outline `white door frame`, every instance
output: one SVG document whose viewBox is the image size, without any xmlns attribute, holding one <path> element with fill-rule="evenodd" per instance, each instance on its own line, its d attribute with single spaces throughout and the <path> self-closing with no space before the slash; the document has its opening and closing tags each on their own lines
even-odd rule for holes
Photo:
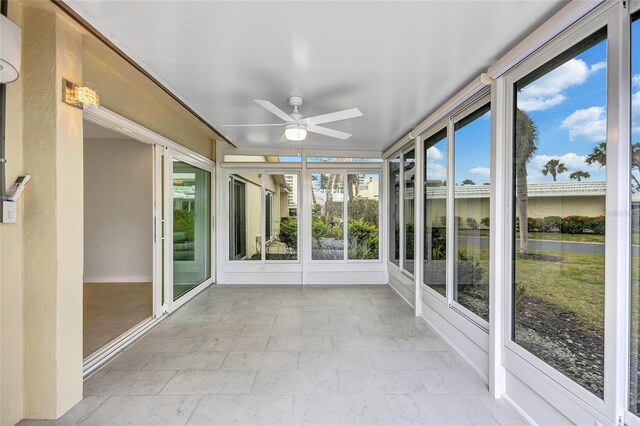
<svg viewBox="0 0 640 426">
<path fill-rule="evenodd" d="M 136 326 L 123 334 L 96 353 L 84 360 L 83 365 L 83 376 L 86 378 L 123 351 L 146 333 L 160 321 L 166 317 L 162 305 L 163 279 L 163 248 L 166 224 L 163 220 L 162 213 L 164 154 L 167 149 L 180 154 L 183 158 L 207 164 L 212 177 L 211 193 L 212 211 L 212 217 L 214 217 L 215 195 L 214 177 L 215 163 L 209 159 L 122 116 L 104 107 L 85 107 L 83 114 L 84 119 L 95 124 L 109 129 L 132 139 L 152 145 L 154 151 L 153 158 L 153 225 L 154 229 L 153 250 L 153 292 L 152 317 Z M 212 278 L 215 273 L 215 235 L 212 229 L 211 267 Z M 194 296 L 197 292 L 188 292 L 195 294 L 190 295 L 189 299 Z"/>
<path fill-rule="evenodd" d="M 215 164 L 211 161 L 204 161 L 197 159 L 171 148 L 164 148 L 164 228 L 164 273 L 163 288 L 164 296 L 163 311 L 169 314 L 190 300 L 215 281 L 215 230 L 214 223 L 215 201 Z M 209 256 L 210 266 L 209 277 L 199 284 L 175 300 L 173 299 L 174 289 L 174 273 L 173 244 L 174 240 L 173 227 L 173 221 L 166 218 L 172 218 L 173 212 L 173 159 L 175 159 L 188 164 L 210 173 L 210 191 L 209 195 L 210 213 L 208 224 L 210 231 L 210 251 Z"/>
</svg>

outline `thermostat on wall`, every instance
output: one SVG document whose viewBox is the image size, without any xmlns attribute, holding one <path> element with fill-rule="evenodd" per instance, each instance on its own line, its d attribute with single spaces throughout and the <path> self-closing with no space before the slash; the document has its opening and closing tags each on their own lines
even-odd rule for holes
<svg viewBox="0 0 640 426">
<path fill-rule="evenodd" d="M 17 201 L 24 189 L 26 184 L 30 179 L 30 175 L 26 175 L 24 176 L 20 176 L 16 178 L 16 180 L 7 191 L 7 199 L 10 201 Z"/>
</svg>

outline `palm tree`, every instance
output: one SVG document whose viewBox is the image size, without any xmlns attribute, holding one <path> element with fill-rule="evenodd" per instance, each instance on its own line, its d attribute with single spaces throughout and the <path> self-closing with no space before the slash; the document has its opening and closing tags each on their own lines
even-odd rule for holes
<svg viewBox="0 0 640 426">
<path fill-rule="evenodd" d="M 527 165 L 537 150 L 538 136 L 536 126 L 529 116 L 517 107 L 515 125 L 515 143 L 514 168 L 516 184 L 516 194 L 518 206 L 518 212 L 520 227 L 520 246 L 519 250 L 520 254 L 524 254 L 528 252 L 527 201 Z"/>
<path fill-rule="evenodd" d="M 566 166 L 562 163 L 561 163 L 559 159 L 550 159 L 546 164 L 542 170 L 543 176 L 551 175 L 555 183 L 557 179 L 557 175 L 566 172 L 567 170 Z"/>
<path fill-rule="evenodd" d="M 631 166 L 632 192 L 640 192 L 640 142 L 631 144 Z M 606 166 L 606 142 L 601 142 L 596 146 L 594 147 L 591 154 L 587 155 L 585 162 L 590 165 L 597 163 L 601 166 Z"/>
<path fill-rule="evenodd" d="M 570 174 L 569 177 L 572 180 L 580 181 L 583 179 L 587 179 L 591 177 L 589 172 L 581 171 L 577 171 Z"/>
</svg>

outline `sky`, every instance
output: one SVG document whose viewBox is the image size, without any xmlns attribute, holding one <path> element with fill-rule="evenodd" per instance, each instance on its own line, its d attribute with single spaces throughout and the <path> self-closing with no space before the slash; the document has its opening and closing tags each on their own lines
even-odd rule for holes
<svg viewBox="0 0 640 426">
<path fill-rule="evenodd" d="M 570 182 L 569 175 L 575 171 L 585 171 L 590 173 L 589 181 L 601 181 L 605 179 L 605 169 L 595 165 L 588 166 L 584 159 L 600 141 L 604 141 L 606 124 L 606 41 L 602 41 L 527 85 L 517 95 L 517 105 L 528 114 L 537 126 L 539 138 L 537 152 L 528 164 L 528 182 L 533 183 L 552 183 L 554 178 L 542 174 L 543 166 L 551 159 L 559 159 L 569 170 L 557 177 L 557 182 Z M 455 132 L 455 181 L 458 185 L 468 178 L 478 185 L 489 182 L 490 150 L 490 113 L 488 113 Z M 427 172 L 431 179 L 444 179 L 446 159 L 446 151 L 443 143 L 430 149 Z M 640 115 L 640 68 L 639 64 L 632 68 L 632 75 L 636 75 L 633 88 L 634 96 L 634 119 Z M 640 50 L 640 27 L 634 34 Z M 634 126 L 634 136 L 640 129 L 640 120 L 634 120 L 639 124 Z"/>
</svg>

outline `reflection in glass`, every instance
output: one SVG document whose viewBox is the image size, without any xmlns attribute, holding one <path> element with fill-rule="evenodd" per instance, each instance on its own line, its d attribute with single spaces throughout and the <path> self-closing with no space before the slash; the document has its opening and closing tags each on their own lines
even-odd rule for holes
<svg viewBox="0 0 640 426">
<path fill-rule="evenodd" d="M 490 218 L 490 172 L 491 132 L 490 105 L 489 103 L 456 123 L 454 136 L 455 146 L 454 154 L 455 174 L 454 200 L 455 238 L 455 263 L 454 300 L 486 321 L 489 322 L 489 240 Z"/>
<path fill-rule="evenodd" d="M 632 121 L 631 126 L 631 180 L 630 184 L 631 192 L 631 257 L 631 299 L 630 336 L 630 369 L 629 410 L 636 414 L 640 414 L 640 258 L 640 135 L 640 105 L 635 101 L 640 95 L 637 84 L 631 88 L 632 92 L 631 117 Z M 631 72 L 635 80 L 640 73 L 640 16 L 637 12 L 632 18 L 631 31 Z"/>
<path fill-rule="evenodd" d="M 415 150 L 411 150 L 404 154 L 404 175 L 404 207 L 404 248 L 403 269 L 410 273 L 414 273 L 414 244 L 415 190 Z"/>
<path fill-rule="evenodd" d="M 261 184 L 262 174 L 248 172 L 235 174 L 229 177 L 229 260 L 241 260 L 246 261 L 262 259 L 261 252 L 262 240 L 261 235 L 262 231 L 261 216 L 262 182 Z"/>
<path fill-rule="evenodd" d="M 173 166 L 173 296 L 175 300 L 211 276 L 211 237 L 210 216 L 211 212 L 210 193 L 210 185 L 211 173 L 186 163 L 174 159 Z"/>
<path fill-rule="evenodd" d="M 447 156 L 447 130 L 444 128 L 425 140 L 425 164 L 424 205 L 424 271 L 423 282 L 443 296 L 446 296 L 446 200 Z"/>
<path fill-rule="evenodd" d="M 602 30 L 546 65 L 519 80 L 514 87 L 516 97 L 513 165 L 514 177 L 513 248 L 513 340 L 528 351 L 599 397 L 603 397 L 605 252 L 606 136 L 606 65 L 607 55 L 606 32 Z M 581 77 L 560 86 L 552 85 L 570 75 L 575 77 L 578 73 Z"/>
<path fill-rule="evenodd" d="M 344 260 L 344 229 L 343 222 L 344 200 L 343 174 L 325 173 L 311 174 L 312 212 L 312 260 Z"/>
<path fill-rule="evenodd" d="M 389 261 L 398 266 L 399 266 L 400 250 L 400 164 L 400 158 L 395 158 L 389 161 L 389 224 Z"/>
<path fill-rule="evenodd" d="M 265 189 L 266 189 L 265 212 L 266 245 L 265 250 L 266 260 L 297 260 L 298 232 L 297 210 L 298 206 L 298 174 L 266 174 Z"/>
<path fill-rule="evenodd" d="M 349 173 L 347 177 L 348 199 L 347 211 L 348 217 L 348 259 L 379 259 L 379 203 L 380 199 L 379 192 L 379 173 L 365 173 L 353 174 Z"/>
</svg>

